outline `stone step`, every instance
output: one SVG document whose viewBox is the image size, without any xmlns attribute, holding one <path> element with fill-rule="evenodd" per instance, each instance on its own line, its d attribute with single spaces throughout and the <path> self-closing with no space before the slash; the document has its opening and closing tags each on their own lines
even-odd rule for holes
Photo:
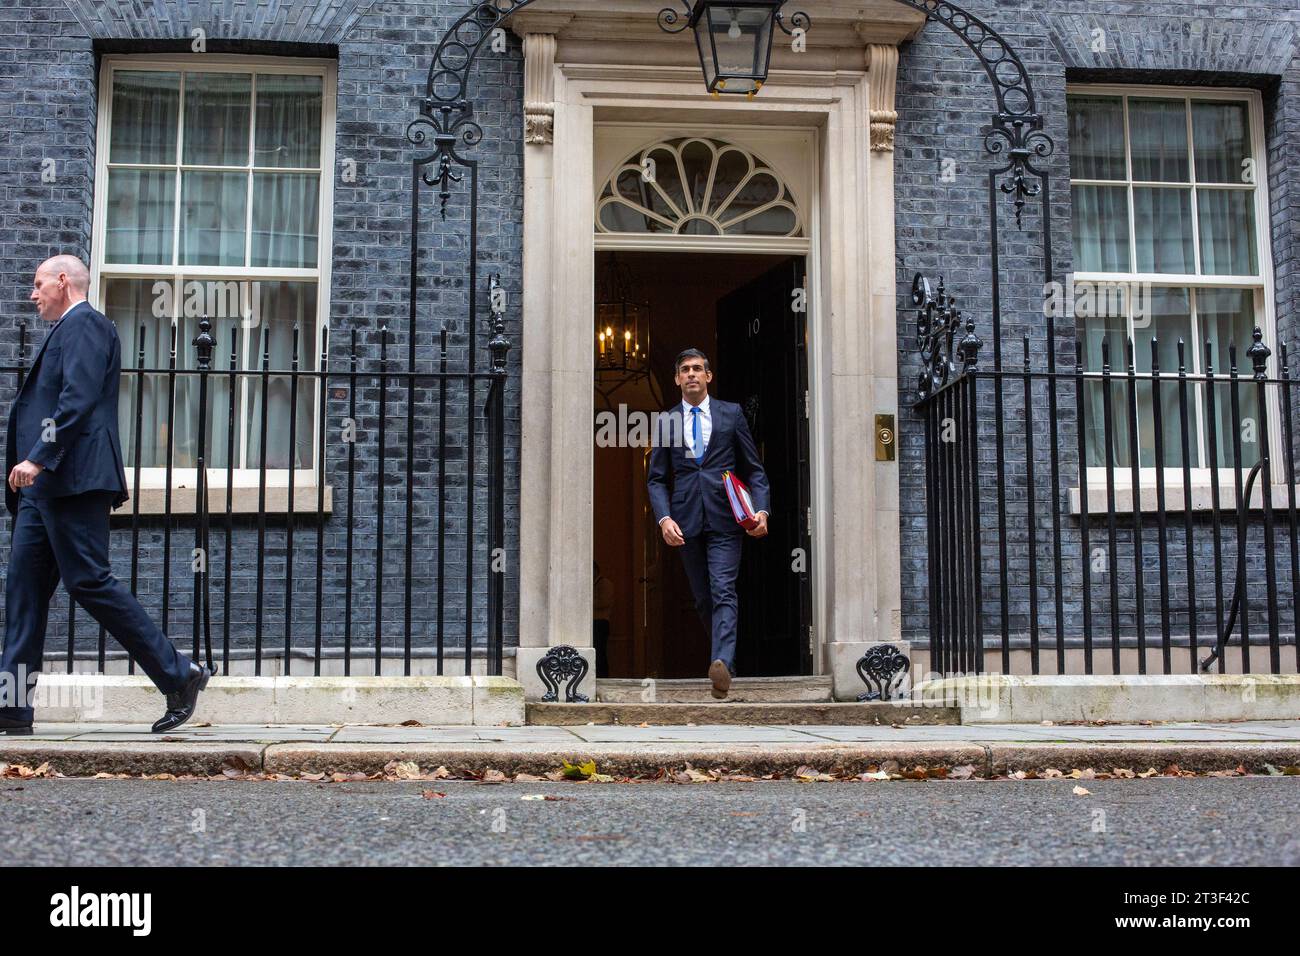
<svg viewBox="0 0 1300 956">
<path fill-rule="evenodd" d="M 907 701 L 855 703 L 815 702 L 793 703 L 747 703 L 730 701 L 704 704 L 690 703 L 579 703 L 575 704 L 528 702 L 526 706 L 526 722 L 531 725 L 569 726 L 590 724 L 671 726 L 736 724 L 759 725 L 798 725 L 853 726 L 875 724 L 886 726 L 956 725 L 960 723 L 960 711 L 958 707 L 922 706 Z"/>
<path fill-rule="evenodd" d="M 597 702 L 614 704 L 681 703 L 719 703 L 711 695 L 711 682 L 706 679 L 621 679 L 601 678 L 596 681 L 596 698 Z M 753 703 L 832 702 L 832 677 L 825 676 L 768 677 L 743 677 L 733 680 L 728 696 L 728 702 Z"/>
</svg>

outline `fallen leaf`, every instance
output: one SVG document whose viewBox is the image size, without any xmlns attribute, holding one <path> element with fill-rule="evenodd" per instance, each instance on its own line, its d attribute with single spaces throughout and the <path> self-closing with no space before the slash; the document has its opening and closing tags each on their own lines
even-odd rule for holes
<svg viewBox="0 0 1300 956">
<path fill-rule="evenodd" d="M 517 773 L 514 779 L 514 783 L 536 783 L 545 781 L 545 777 L 524 773 Z"/>
<path fill-rule="evenodd" d="M 1088 795 L 1092 792 L 1081 786 L 1076 785 L 1073 789 L 1073 794 L 1079 796 Z"/>
<path fill-rule="evenodd" d="M 1044 720 L 1041 722 L 1041 726 L 1045 726 L 1049 727 L 1054 726 L 1054 722 L 1050 720 Z"/>
<path fill-rule="evenodd" d="M 592 773 L 587 779 L 587 783 L 610 783 L 614 782 L 614 777 L 610 775 L 598 773 Z"/>
<path fill-rule="evenodd" d="M 223 761 L 221 765 L 223 772 L 229 769 L 241 773 L 246 772 L 252 769 L 250 764 L 238 755 L 229 755 Z"/>
<path fill-rule="evenodd" d="M 414 719 L 411 719 L 401 722 L 400 726 L 411 727 L 421 727 L 425 726 L 419 721 Z"/>
<path fill-rule="evenodd" d="M 867 772 L 859 775 L 858 779 L 866 781 L 871 780 L 887 780 L 891 779 L 890 774 L 883 771 L 876 772 Z"/>
<path fill-rule="evenodd" d="M 1137 775 L 1131 769 L 1117 768 L 1113 768 L 1112 772 L 1115 777 L 1123 779 L 1134 779 Z"/>
<path fill-rule="evenodd" d="M 598 771 L 594 760 L 590 760 L 585 763 L 579 764 L 572 764 L 567 760 L 563 760 L 562 773 L 565 779 L 585 779 Z"/>
<path fill-rule="evenodd" d="M 1010 773 L 1008 775 L 1009 778 L 1015 780 L 1022 780 L 1026 779 L 1026 772 L 1018 770 Z"/>
<path fill-rule="evenodd" d="M 1059 779 L 1065 776 L 1062 771 L 1054 768 L 1046 768 L 1042 774 L 1043 779 Z"/>
<path fill-rule="evenodd" d="M 823 773 L 810 766 L 805 765 L 798 768 L 795 773 L 795 778 L 804 782 L 832 781 L 836 778 L 828 774 Z"/>
<path fill-rule="evenodd" d="M 949 779 L 960 780 L 966 780 L 972 778 L 974 774 L 974 767 L 971 765 L 961 765 L 951 769 L 948 774 Z"/>
<path fill-rule="evenodd" d="M 301 779 L 311 781 L 319 781 L 324 779 L 325 775 L 322 771 L 321 773 L 303 773 L 300 775 Z"/>
<path fill-rule="evenodd" d="M 485 770 L 479 782 L 482 784 L 500 784 L 505 783 L 509 780 L 503 772 L 490 768 Z"/>
<path fill-rule="evenodd" d="M 1159 771 L 1154 768 L 1149 768 L 1147 771 L 1137 774 L 1138 778 L 1147 779 L 1158 775 Z"/>
<path fill-rule="evenodd" d="M 418 764 L 413 761 L 406 761 L 400 762 L 394 761 L 384 767 L 385 772 L 395 777 L 400 780 L 408 780 L 420 778 L 420 770 Z"/>
<path fill-rule="evenodd" d="M 423 790 L 420 796 L 424 799 L 431 799 L 442 798 L 446 796 L 446 793 L 433 790 Z"/>
</svg>

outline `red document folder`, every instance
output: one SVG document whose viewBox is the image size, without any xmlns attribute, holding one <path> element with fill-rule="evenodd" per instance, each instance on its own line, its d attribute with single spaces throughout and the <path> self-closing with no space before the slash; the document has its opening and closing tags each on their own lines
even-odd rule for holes
<svg viewBox="0 0 1300 956">
<path fill-rule="evenodd" d="M 752 500 L 748 488 L 739 478 L 729 471 L 724 471 L 722 478 L 723 484 L 734 516 L 738 524 L 747 530 L 757 527 L 759 523 L 752 504 Z"/>
</svg>

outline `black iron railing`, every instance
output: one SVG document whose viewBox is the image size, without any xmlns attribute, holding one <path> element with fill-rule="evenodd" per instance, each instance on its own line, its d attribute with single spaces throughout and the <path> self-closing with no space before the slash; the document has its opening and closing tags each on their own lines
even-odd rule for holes
<svg viewBox="0 0 1300 956">
<path fill-rule="evenodd" d="M 930 667 L 940 674 L 1013 673 L 1012 652 L 1027 651 L 1030 673 L 1166 673 L 1234 669 L 1275 673 L 1300 668 L 1294 605 L 1300 586 L 1293 415 L 1294 388 L 1285 345 L 1275 359 L 1257 327 L 1244 355 L 1228 344 L 1226 368 L 1215 368 L 1224 351 L 1207 341 L 1200 357 L 1178 340 L 1176 368 L 1161 367 L 1161 342 L 1125 340 L 1119 356 L 1102 340 L 1099 368 L 1087 368 L 1081 343 L 1072 370 L 1050 370 L 1024 337 L 1021 367 L 986 371 L 977 364 L 982 343 L 940 287 L 937 299 L 918 276 L 915 300 L 921 307 L 921 351 L 925 366 L 917 410 L 924 428 Z M 1150 362 L 1139 365 L 1137 348 L 1149 348 Z"/>
<path fill-rule="evenodd" d="M 131 502 L 114 515 L 112 550 L 120 574 L 129 548 L 129 586 L 172 638 L 189 629 L 194 657 L 204 656 L 229 674 L 233 661 L 251 661 L 250 673 L 261 674 L 266 657 L 281 656 L 283 673 L 293 673 L 293 660 L 307 658 L 315 675 L 330 658 L 341 658 L 343 674 L 352 674 L 354 656 L 372 659 L 374 671 L 412 673 L 412 658 L 432 658 L 440 675 L 449 657 L 462 658 L 464 673 L 502 674 L 504 650 L 504 391 L 507 339 L 494 296 L 489 368 L 478 371 L 472 358 L 454 364 L 445 326 L 429 371 L 395 368 L 389 356 L 390 332 L 378 329 L 378 356 L 359 350 L 360 329 L 352 328 L 344 368 L 331 368 L 327 332 L 313 346 L 293 329 L 290 368 L 272 368 L 269 329 L 200 321 L 192 368 L 178 367 L 178 350 L 187 348 L 173 325 L 166 369 L 146 366 L 147 327 L 141 325 L 133 364 L 124 356 L 120 400 L 132 425 L 122 430 Z M 145 384 L 166 389 L 165 433 L 161 512 L 141 510 L 148 461 L 143 458 Z M 46 647 L 62 647 L 70 671 L 77 659 L 93 658 L 101 672 L 111 654 L 103 627 L 89 640 L 79 637 L 79 610 L 71 601 L 53 614 Z M 271 391 L 287 386 L 288 469 L 274 467 L 268 446 Z M 256 467 L 237 470 L 236 445 L 244 402 L 261 409 L 247 425 L 259 438 Z M 198 394 L 191 437 L 182 453 L 177 450 L 177 394 Z M 224 467 L 210 467 L 209 415 L 226 418 Z M 19 388 L 28 371 L 26 327 L 19 325 L 19 365 L 0 368 Z M 241 334 L 256 335 L 256 367 L 240 367 Z M 314 445 L 310 470 L 297 467 L 294 455 L 304 431 Z M 193 570 L 186 607 L 175 608 L 173 580 Z M 309 504 L 296 499 L 303 470 L 312 473 Z M 300 421 L 299 395 L 312 398 L 314 421 Z M 182 489 L 177 459 L 194 473 L 196 488 Z M 187 555 L 173 544 L 192 527 L 193 550 Z M 256 507 L 236 506 L 236 496 L 256 491 Z M 223 383 L 225 396 L 208 397 L 215 382 Z M 268 493 L 283 494 L 283 508 L 268 501 Z M 185 508 L 174 507 L 183 489 Z"/>
</svg>

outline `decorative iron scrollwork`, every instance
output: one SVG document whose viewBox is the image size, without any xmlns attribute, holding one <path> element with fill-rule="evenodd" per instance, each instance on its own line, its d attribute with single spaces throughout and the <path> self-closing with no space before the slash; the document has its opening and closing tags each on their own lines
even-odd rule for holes
<svg viewBox="0 0 1300 956">
<path fill-rule="evenodd" d="M 869 690 L 857 696 L 859 702 L 891 700 L 896 689 L 895 684 L 900 675 L 910 672 L 910 661 L 892 644 L 881 644 L 870 648 L 856 664 L 856 671 Z"/>
<path fill-rule="evenodd" d="M 943 277 L 940 278 L 937 292 L 932 291 L 929 280 L 918 273 L 914 278 L 912 300 L 917 307 L 918 335 L 917 342 L 923 365 L 923 369 L 918 383 L 919 397 L 925 399 L 957 377 L 958 369 L 954 359 L 954 339 L 961 326 L 961 311 L 956 308 L 954 298 L 947 294 Z M 968 336 L 961 344 L 963 351 L 972 345 L 970 369 L 974 367 L 974 358 L 982 344 L 975 335 L 971 321 Z M 964 369 L 967 352 L 962 353 Z"/>
<path fill-rule="evenodd" d="M 1020 117 L 1002 114 L 994 118 L 993 124 L 983 129 L 986 150 L 995 157 L 1006 151 L 1010 165 L 1000 172 L 1010 174 L 998 185 L 1003 193 L 1013 196 L 1017 226 L 1023 226 L 1023 212 L 1028 199 L 1041 195 L 1041 176 L 1030 161 L 1031 157 L 1046 158 L 1054 152 L 1054 141 L 1042 130 L 1043 120 L 1041 116 Z"/>
<path fill-rule="evenodd" d="M 558 702 L 559 682 L 567 680 L 565 691 L 565 703 L 589 703 L 589 698 L 585 695 L 577 693 L 576 689 L 588 672 L 589 666 L 578 650 L 569 645 L 560 645 L 551 648 L 538 662 L 536 669 L 547 690 L 542 697 L 543 702 Z"/>
</svg>

